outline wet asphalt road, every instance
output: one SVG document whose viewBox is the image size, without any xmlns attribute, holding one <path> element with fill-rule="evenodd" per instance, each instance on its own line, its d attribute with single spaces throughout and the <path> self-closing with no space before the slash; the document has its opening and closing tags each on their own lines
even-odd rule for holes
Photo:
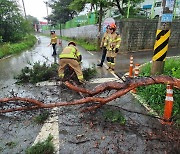
<svg viewBox="0 0 180 154">
<path fill-rule="evenodd" d="M 121 107 L 135 111 L 146 113 L 145 109 L 135 100 L 131 94 L 128 94 L 106 105 L 101 109 L 96 112 L 82 114 L 78 112 L 83 106 L 77 106 L 66 108 L 60 108 L 58 116 L 59 116 L 59 153 L 63 153 L 67 154 L 74 153 L 119 153 L 137 154 L 144 153 L 163 153 L 170 153 L 175 143 L 162 135 L 167 133 L 167 129 L 161 126 L 157 119 L 152 118 L 134 113 L 130 113 L 117 108 Z M 12 94 L 12 90 L 21 97 L 26 97 L 39 99 L 47 102 L 63 100 L 64 101 L 69 101 L 73 99 L 78 99 L 81 97 L 66 88 L 60 95 L 58 87 L 35 87 L 31 85 L 21 86 L 15 84 L 14 75 L 19 74 L 22 68 L 29 65 L 29 62 L 32 63 L 39 61 L 41 62 L 52 63 L 58 62 L 59 59 L 51 56 L 52 52 L 51 48 L 46 46 L 49 44 L 49 38 L 42 36 L 38 36 L 42 42 L 36 45 L 33 49 L 5 59 L 0 60 L 0 97 L 11 96 Z M 13 119 L 13 114 L 4 116 L 0 116 L 2 126 L 0 130 L 0 149 L 3 149 L 2 154 L 23 153 L 26 148 L 33 143 L 34 140 L 40 130 L 41 126 L 31 125 L 33 117 L 31 113 L 27 118 Z M 145 51 L 143 52 L 123 53 L 119 54 L 117 58 L 116 73 L 123 73 L 128 71 L 129 65 L 129 56 L 133 54 L 135 63 L 141 63 L 148 62 L 152 57 L 152 51 Z M 103 114 L 107 109 L 117 110 L 121 110 L 127 121 L 126 126 L 122 126 L 117 123 L 111 123 L 104 119 Z M 95 64 L 96 65 L 101 57 L 101 53 L 93 52 L 86 52 L 83 48 L 79 47 L 83 57 L 82 67 L 89 67 Z M 114 77 L 111 73 L 107 71 L 105 67 L 97 68 L 99 78 L 109 77 L 110 78 Z M 180 53 L 176 49 L 172 49 L 171 52 L 168 52 L 168 56 L 177 55 Z M 17 144 L 18 141 L 22 146 L 18 145 L 13 148 L 9 148 L 9 143 L 13 143 Z M 92 89 L 97 84 L 87 84 L 87 88 Z M 67 41 L 63 41 L 63 47 L 67 45 Z M 101 96 L 111 95 L 111 93 L 105 93 Z M 17 113 L 17 117 L 21 117 L 21 114 Z M 17 140 L 18 136 L 24 136 L 22 137 Z M 162 134 L 161 138 L 157 135 Z M 32 132 L 30 133 L 24 133 L 26 132 Z M 11 138 L 11 134 L 14 136 Z"/>
</svg>

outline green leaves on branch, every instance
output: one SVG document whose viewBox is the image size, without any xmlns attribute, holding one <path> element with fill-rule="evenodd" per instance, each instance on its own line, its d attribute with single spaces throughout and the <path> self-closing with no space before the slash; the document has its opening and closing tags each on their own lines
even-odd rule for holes
<svg viewBox="0 0 180 154">
<path fill-rule="evenodd" d="M 76 11 L 69 9 L 69 6 L 73 0 L 64 0 L 54 1 L 52 0 L 52 4 L 50 6 L 52 9 L 52 15 L 48 17 L 52 22 L 52 24 L 59 23 L 59 22 L 61 23 L 65 23 L 65 22 L 70 20 L 74 18 L 73 17 L 77 14 Z"/>
</svg>

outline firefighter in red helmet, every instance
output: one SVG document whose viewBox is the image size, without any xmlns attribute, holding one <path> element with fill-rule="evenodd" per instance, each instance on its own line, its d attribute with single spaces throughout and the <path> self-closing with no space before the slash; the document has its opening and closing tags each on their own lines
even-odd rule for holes
<svg viewBox="0 0 180 154">
<path fill-rule="evenodd" d="M 114 24 L 110 24 L 109 30 L 110 28 L 110 33 L 105 41 L 105 45 L 107 46 L 107 61 L 108 69 L 114 71 L 115 67 L 115 59 L 119 50 L 121 41 L 121 38 L 119 34 L 117 33 L 116 32 L 116 25 Z"/>
</svg>

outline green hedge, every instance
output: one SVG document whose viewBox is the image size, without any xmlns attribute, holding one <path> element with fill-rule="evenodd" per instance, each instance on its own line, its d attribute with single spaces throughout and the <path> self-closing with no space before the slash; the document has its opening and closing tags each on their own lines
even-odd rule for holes
<svg viewBox="0 0 180 154">
<path fill-rule="evenodd" d="M 17 53 L 30 48 L 33 47 L 36 42 L 36 37 L 32 35 L 28 35 L 28 36 L 24 38 L 21 42 L 12 44 L 10 43 L 6 43 L 2 45 L 0 45 L 0 58 L 1 58 L 8 55 Z"/>
<path fill-rule="evenodd" d="M 96 51 L 97 49 L 97 41 L 91 39 L 87 40 L 88 39 L 81 39 L 83 38 L 79 39 L 75 38 L 71 38 L 63 36 L 62 39 L 64 40 L 71 41 L 75 41 L 78 45 L 82 46 L 85 50 L 92 51 Z"/>
<path fill-rule="evenodd" d="M 166 92 L 166 85 L 158 84 L 154 85 L 153 85 L 141 87 L 138 88 L 137 94 L 141 96 L 151 108 L 155 110 L 158 114 L 162 116 L 164 111 L 165 100 Z M 164 72 L 163 74 L 166 75 L 178 78 L 180 78 L 180 58 L 170 58 L 172 59 L 167 59 L 165 63 Z M 174 88 L 174 96 L 173 112 L 174 122 L 175 120 L 177 124 L 180 125 L 180 92 L 178 89 Z M 150 76 L 151 67 L 152 63 L 149 63 L 147 64 L 141 68 L 140 72 L 140 76 Z"/>
</svg>

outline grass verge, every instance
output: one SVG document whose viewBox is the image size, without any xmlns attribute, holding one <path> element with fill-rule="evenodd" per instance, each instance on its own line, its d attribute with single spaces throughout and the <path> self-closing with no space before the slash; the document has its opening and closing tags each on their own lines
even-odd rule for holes
<svg viewBox="0 0 180 154">
<path fill-rule="evenodd" d="M 28 36 L 24 38 L 21 42 L 17 43 L 12 43 L 14 44 L 8 43 L 6 43 L 2 45 L 0 45 L 0 58 L 2 58 L 8 55 L 9 55 L 21 52 L 22 51 L 30 48 L 33 47 L 36 42 L 36 40 L 35 36 L 31 35 L 28 35 Z"/>
<path fill-rule="evenodd" d="M 91 39 L 81 39 L 83 38 L 79 39 L 75 38 L 71 38 L 63 36 L 62 35 L 61 39 L 69 41 L 74 41 L 79 45 L 83 47 L 85 49 L 89 51 L 97 51 L 97 42 L 95 40 Z"/>
<path fill-rule="evenodd" d="M 137 91 L 137 94 L 144 99 L 147 104 L 161 116 L 163 115 L 165 102 L 166 90 L 166 85 L 160 84 L 156 84 L 158 85 L 154 85 L 139 87 Z M 169 58 L 171 59 L 167 59 L 165 63 L 164 72 L 163 74 L 166 75 L 178 78 L 180 78 L 180 58 Z M 173 107 L 172 120 L 175 121 L 178 126 L 180 126 L 180 92 L 178 89 L 175 88 L 173 89 L 174 93 L 174 100 Z M 142 67 L 140 71 L 140 75 L 138 76 L 150 76 L 151 67 L 152 63 L 148 63 Z"/>
</svg>

